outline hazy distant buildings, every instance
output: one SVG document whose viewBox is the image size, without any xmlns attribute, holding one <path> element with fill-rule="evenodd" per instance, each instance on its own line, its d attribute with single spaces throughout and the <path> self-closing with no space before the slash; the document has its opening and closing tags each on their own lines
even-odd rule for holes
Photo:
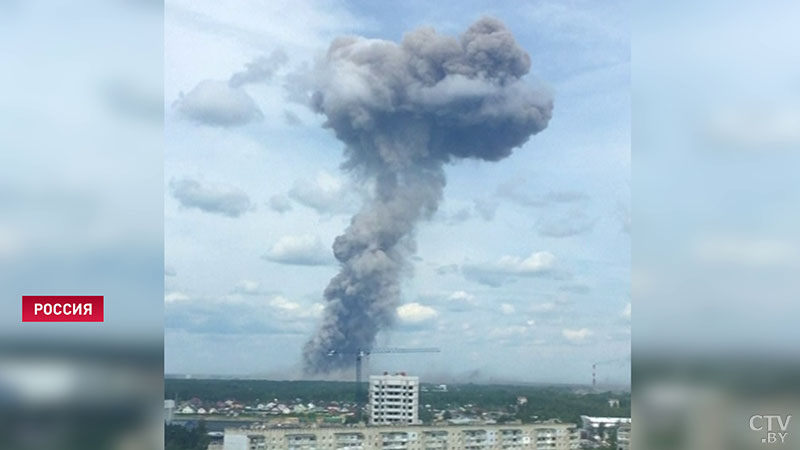
<svg viewBox="0 0 800 450">
<path fill-rule="evenodd" d="M 392 375 L 389 374 L 370 376 L 369 381 L 369 424 L 374 425 L 406 425 L 419 423 L 419 378 L 415 376 L 408 376 L 404 373 Z"/>
<path fill-rule="evenodd" d="M 445 384 L 440 384 L 438 385 L 429 387 L 423 386 L 420 387 L 421 392 L 448 392 L 448 386 Z"/>
<path fill-rule="evenodd" d="M 616 436 L 617 444 L 617 450 L 631 450 L 631 423 L 621 424 L 617 429 L 617 438 Z"/>
<path fill-rule="evenodd" d="M 542 423 L 525 425 L 492 425 L 488 424 L 465 426 L 382 426 L 332 427 L 304 428 L 275 428 L 254 430 L 236 429 L 226 429 L 224 440 L 224 450 L 454 450 L 577 450 L 580 440 L 573 424 Z"/>
<path fill-rule="evenodd" d="M 173 400 L 168 399 L 164 401 L 164 419 L 165 423 L 169 424 L 173 422 L 175 412 L 176 404 L 177 403 Z"/>
</svg>

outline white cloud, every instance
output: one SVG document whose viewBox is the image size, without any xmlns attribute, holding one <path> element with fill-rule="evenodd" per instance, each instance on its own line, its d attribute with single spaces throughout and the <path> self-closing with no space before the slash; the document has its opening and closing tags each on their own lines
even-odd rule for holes
<svg viewBox="0 0 800 450">
<path fill-rule="evenodd" d="M 413 324 L 430 321 L 434 319 L 438 316 L 438 312 L 433 308 L 416 302 L 412 302 L 403 305 L 397 308 L 397 314 L 399 319 L 404 322 Z"/>
<path fill-rule="evenodd" d="M 356 203 L 353 194 L 352 186 L 345 186 L 345 183 L 338 177 L 323 171 L 321 171 L 314 180 L 298 180 L 291 189 L 288 194 L 291 199 L 322 214 L 336 214 L 352 212 L 355 208 Z"/>
<path fill-rule="evenodd" d="M 180 96 L 173 105 L 181 114 L 192 120 L 205 125 L 227 127 L 244 125 L 248 123 L 263 119 L 263 114 L 253 100 L 242 88 L 234 87 L 223 81 L 209 80 L 204 80 L 189 92 Z"/>
<path fill-rule="evenodd" d="M 195 208 L 209 213 L 223 215 L 229 217 L 238 217 L 252 208 L 252 204 L 248 195 L 244 192 L 237 188 L 204 184 L 197 180 L 185 178 L 181 180 L 173 180 L 170 184 L 171 193 L 184 208 Z"/>
<path fill-rule="evenodd" d="M 169 303 L 183 301 L 188 300 L 190 297 L 182 292 L 175 291 L 165 294 L 164 299 L 165 303 Z"/>
<path fill-rule="evenodd" d="M 286 196 L 280 195 L 276 195 L 269 198 L 268 205 L 272 210 L 282 214 L 292 210 L 292 206 L 290 200 Z"/>
<path fill-rule="evenodd" d="M 594 334 L 593 331 L 586 328 L 582 328 L 580 329 L 563 329 L 562 332 L 563 337 L 568 341 L 575 344 L 583 343 L 586 339 Z"/>
<path fill-rule="evenodd" d="M 534 274 L 546 271 L 553 267 L 555 261 L 555 257 L 552 253 L 545 251 L 532 253 L 529 257 L 523 259 L 516 256 L 505 256 L 501 257 L 496 266 L 499 270 L 510 273 L 521 274 Z"/>
<path fill-rule="evenodd" d="M 477 303 L 474 295 L 462 290 L 460 290 L 452 293 L 447 299 L 446 305 L 448 309 L 455 311 L 464 311 L 474 307 Z"/>
<path fill-rule="evenodd" d="M 462 272 L 466 278 L 491 286 L 498 286 L 502 284 L 510 278 L 517 277 L 524 277 L 552 275 L 556 259 L 554 255 L 547 251 L 534 252 L 526 258 L 510 255 L 506 255 L 493 262 L 476 264 L 465 264 L 462 269 Z"/>
<path fill-rule="evenodd" d="M 273 308 L 276 314 L 284 318 L 293 320 L 310 319 L 319 317 L 325 307 L 320 303 L 315 303 L 309 306 L 305 305 L 281 295 L 276 295 L 268 300 L 268 305 Z"/>
<path fill-rule="evenodd" d="M 285 297 L 281 296 L 277 296 L 272 298 L 269 302 L 270 306 L 281 310 L 286 311 L 292 312 L 298 310 L 301 306 L 299 303 L 293 302 Z"/>
<path fill-rule="evenodd" d="M 282 334 L 305 335 L 310 331 L 314 321 L 320 316 L 323 306 L 317 303 L 310 305 L 300 303 L 278 294 L 266 299 L 260 296 L 237 296 L 196 298 L 191 301 L 178 301 L 189 297 L 179 293 L 173 293 L 166 298 L 174 299 L 165 303 L 165 329 L 178 329 L 193 333 L 230 334 L 250 335 L 255 334 Z"/>
<path fill-rule="evenodd" d="M 463 290 L 453 292 L 448 299 L 451 301 L 461 301 L 473 304 L 475 296 Z"/>
<path fill-rule="evenodd" d="M 516 313 L 515 312 L 515 308 L 512 304 L 504 303 L 500 305 L 500 311 L 504 314 L 508 315 Z"/>
<path fill-rule="evenodd" d="M 318 237 L 311 235 L 288 235 L 280 238 L 268 251 L 262 258 L 275 262 L 294 265 L 307 265 L 311 266 L 320 265 L 326 265 L 333 262 L 332 251 L 324 246 Z"/>
<path fill-rule="evenodd" d="M 255 295 L 262 294 L 263 292 L 259 283 L 255 281 L 247 280 L 241 280 L 235 287 L 233 292 L 246 295 Z"/>
</svg>

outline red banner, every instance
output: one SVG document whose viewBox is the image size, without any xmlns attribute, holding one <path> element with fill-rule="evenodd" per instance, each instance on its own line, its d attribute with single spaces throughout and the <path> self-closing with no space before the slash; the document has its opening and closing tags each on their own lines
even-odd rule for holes
<svg viewBox="0 0 800 450">
<path fill-rule="evenodd" d="M 22 296 L 22 322 L 104 322 L 104 296 Z"/>
</svg>

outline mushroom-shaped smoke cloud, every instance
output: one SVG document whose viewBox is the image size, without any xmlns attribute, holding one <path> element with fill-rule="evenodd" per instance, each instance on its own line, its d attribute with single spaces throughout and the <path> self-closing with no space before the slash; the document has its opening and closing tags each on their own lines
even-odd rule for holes
<svg viewBox="0 0 800 450">
<path fill-rule="evenodd" d="M 378 332 L 391 325 L 401 300 L 400 278 L 408 271 L 408 257 L 415 249 L 413 233 L 417 223 L 435 213 L 445 185 L 443 164 L 455 158 L 477 158 L 493 162 L 502 159 L 548 125 L 552 110 L 552 99 L 547 93 L 533 88 L 522 79 L 530 70 L 530 58 L 503 23 L 487 17 L 473 24 L 460 38 L 439 35 L 431 28 L 421 28 L 406 35 L 401 43 L 354 37 L 337 38 L 315 70 L 314 109 L 326 117 L 326 124 L 346 146 L 344 169 L 375 184 L 374 193 L 353 218 L 344 233 L 336 238 L 333 249 L 341 268 L 325 290 L 326 305 L 322 322 L 303 350 L 306 372 L 317 373 L 350 366 L 348 355 L 329 353 L 334 349 L 342 353 L 371 348 Z"/>
</svg>

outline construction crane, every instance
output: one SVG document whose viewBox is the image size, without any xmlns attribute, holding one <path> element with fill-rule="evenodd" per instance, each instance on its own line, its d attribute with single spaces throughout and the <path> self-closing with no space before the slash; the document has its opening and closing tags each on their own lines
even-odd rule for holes
<svg viewBox="0 0 800 450">
<path fill-rule="evenodd" d="M 623 363 L 627 361 L 622 358 L 618 359 L 614 359 L 596 362 L 592 363 L 592 386 L 593 390 L 596 390 L 596 370 L 598 365 L 604 365 L 608 364 Z"/>
<path fill-rule="evenodd" d="M 375 354 L 383 354 L 424 353 L 437 353 L 441 350 L 437 348 L 375 348 L 371 349 L 346 350 L 331 349 L 328 353 L 329 358 L 339 355 L 355 357 L 355 377 L 356 385 L 355 398 L 359 416 L 362 409 L 363 403 L 363 398 L 361 390 L 362 374 L 362 364 L 363 358 Z"/>
</svg>

